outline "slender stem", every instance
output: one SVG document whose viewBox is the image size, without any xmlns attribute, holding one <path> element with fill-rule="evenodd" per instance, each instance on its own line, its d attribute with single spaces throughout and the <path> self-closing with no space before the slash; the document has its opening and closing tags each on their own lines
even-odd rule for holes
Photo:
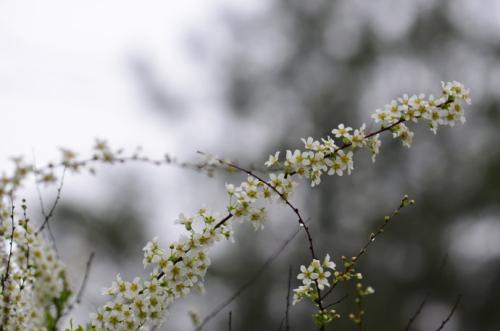
<svg viewBox="0 0 500 331">
<path fill-rule="evenodd" d="M 438 331 L 442 330 L 449 321 L 454 314 L 462 298 L 462 296 L 463 295 L 459 294 L 450 312 L 447 317 L 443 320 L 441 324 L 436 330 L 437 331 Z"/>
<path fill-rule="evenodd" d="M 67 169 L 66 166 L 63 168 L 63 172 L 61 177 L 60 184 L 57 190 L 57 194 L 52 206 L 48 214 L 44 216 L 44 221 L 40 227 L 35 233 L 35 235 L 38 235 L 47 226 L 49 221 L 53 216 L 56 207 L 61 197 L 61 192 L 63 187 L 65 174 Z M 45 215 L 45 213 L 42 209 L 42 213 L 44 213 Z"/>
</svg>

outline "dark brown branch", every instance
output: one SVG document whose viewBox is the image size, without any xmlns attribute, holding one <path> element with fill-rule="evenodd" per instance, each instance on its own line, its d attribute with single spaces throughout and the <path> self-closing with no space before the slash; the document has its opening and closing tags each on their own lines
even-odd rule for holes
<svg viewBox="0 0 500 331">
<path fill-rule="evenodd" d="M 441 324 L 436 330 L 437 331 L 438 331 L 442 330 L 449 321 L 454 314 L 461 300 L 462 296 L 463 295 L 459 294 L 450 312 L 447 317 L 443 320 Z"/>
<path fill-rule="evenodd" d="M 232 329 L 232 311 L 230 311 L 229 314 L 228 326 L 228 330 L 231 331 Z"/>
<path fill-rule="evenodd" d="M 339 299 L 338 300 L 327 305 L 325 305 L 325 309 L 336 305 L 339 304 L 349 297 L 349 296 L 350 295 L 346 294 Z"/>
</svg>

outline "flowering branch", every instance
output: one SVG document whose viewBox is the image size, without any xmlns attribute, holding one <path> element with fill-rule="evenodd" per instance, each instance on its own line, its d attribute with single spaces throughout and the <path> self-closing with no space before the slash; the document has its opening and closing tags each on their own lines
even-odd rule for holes
<svg viewBox="0 0 500 331">
<path fill-rule="evenodd" d="M 238 186 L 225 184 L 229 200 L 226 217 L 211 213 L 202 207 L 194 216 L 188 217 L 181 214 L 176 222 L 182 225 L 187 233 L 164 249 L 155 238 L 144 247 L 144 266 L 152 270 L 146 281 L 136 277 L 133 281 L 125 281 L 118 275 L 115 282 L 103 292 L 111 299 L 94 313 L 88 326 L 89 331 L 137 330 L 161 325 L 170 305 L 177 299 L 183 297 L 195 289 L 203 290 L 203 280 L 210 263 L 207 250 L 218 241 L 233 239 L 232 220 L 248 221 L 256 230 L 264 227 L 266 209 L 259 204 L 263 201 L 282 201 L 297 215 L 299 225 L 303 227 L 308 241 L 312 260 L 308 267 L 301 265 L 299 277 L 304 285 L 295 291 L 294 302 L 307 297 L 319 307 L 314 319 L 322 330 L 332 321 L 341 317 L 334 310 L 323 305 L 323 300 L 339 282 L 359 278 L 361 274 L 354 274 L 354 266 L 376 237 L 381 234 L 389 219 L 376 232 L 371 234 L 370 239 L 355 257 L 343 261 L 345 272 L 338 272 L 328 253 L 321 262 L 317 258 L 311 233 L 299 211 L 289 200 L 297 184 L 292 178 L 297 176 L 308 179 L 312 186 L 320 185 L 322 174 L 341 176 L 345 173 L 350 174 L 354 168 L 353 154 L 357 149 L 366 148 L 371 152 L 373 162 L 381 147 L 380 134 L 389 131 L 405 145 L 410 148 L 414 134 L 405 123 L 425 120 L 434 133 L 439 125 L 454 126 L 457 121 L 466 122 L 461 102 L 470 103 L 469 91 L 459 82 L 442 83 L 442 97 L 418 95 L 401 97 L 375 112 L 372 116 L 376 123 L 380 123 L 380 129 L 366 134 L 366 124 L 355 130 L 342 124 L 332 130 L 333 138 L 329 136 L 318 141 L 310 137 L 302 139 L 305 150 L 286 151 L 285 159 L 280 162 L 278 151 L 264 164 L 276 172 L 265 178 L 228 161 L 210 160 L 198 168 L 207 171 L 217 168 L 216 163 L 244 172 L 249 176 Z M 49 213 L 39 231 L 34 232 L 28 224 L 18 231 L 26 236 L 18 236 L 12 209 L 12 224 L 8 224 L 2 215 L 0 232 L 3 242 L 9 241 L 8 233 L 11 229 L 11 257 L 16 266 L 24 265 L 25 255 L 17 255 L 18 248 L 31 246 L 33 251 L 32 265 L 35 272 L 31 271 L 30 262 L 26 263 L 26 268 L 9 268 L 2 278 L 1 302 L 7 301 L 19 294 L 19 284 L 10 280 L 23 278 L 23 273 L 28 274 L 30 286 L 25 291 L 33 294 L 23 296 L 22 309 L 14 310 L 4 306 L 1 312 L 3 320 L 7 319 L 9 324 L 2 331 L 17 329 L 36 330 L 43 326 L 50 330 L 56 330 L 57 322 L 67 307 L 71 293 L 64 268 L 58 259 L 54 256 L 52 247 L 43 243 L 36 235 L 48 223 Z M 137 153 L 129 157 L 123 156 L 121 150 L 112 151 L 104 141 L 97 141 L 94 156 L 87 160 L 77 162 L 75 153 L 63 149 L 63 161 L 59 164 L 75 172 L 83 168 L 93 171 L 89 164 L 93 162 L 101 162 L 110 164 L 137 161 L 160 165 L 173 163 L 169 157 L 156 161 L 143 157 Z M 52 171 L 57 165 L 49 164 L 46 168 L 36 169 L 18 157 L 15 161 L 16 168 L 13 177 L 3 177 L 0 183 L 0 211 L 5 214 L 4 197 L 9 196 L 14 200 L 14 194 L 28 173 L 34 173 L 43 182 L 52 183 L 56 178 Z M 357 299 L 372 293 L 372 288 L 358 285 Z M 363 313 L 360 300 L 359 311 L 351 318 L 360 325 Z M 406 196 L 401 203 L 403 207 L 411 202 Z M 11 270 L 15 273 L 6 284 L 6 280 Z M 22 319 L 29 314 L 34 317 L 29 321 Z M 60 196 L 61 183 L 54 208 Z M 328 280 L 333 271 L 333 284 Z M 323 296 L 324 287 L 331 287 Z"/>
<path fill-rule="evenodd" d="M 6 267 L 5 273 L 6 274 L 2 275 L 2 279 L 1 282 L 2 292 L 4 292 L 5 288 L 5 283 L 7 280 L 9 276 L 9 272 L 11 261 L 13 250 L 13 245 L 15 229 L 14 218 L 14 212 L 15 206 L 14 208 L 14 204 L 12 201 L 11 214 L 11 227 L 12 229 L 10 237 L 9 248 L 9 252 Z"/>
</svg>

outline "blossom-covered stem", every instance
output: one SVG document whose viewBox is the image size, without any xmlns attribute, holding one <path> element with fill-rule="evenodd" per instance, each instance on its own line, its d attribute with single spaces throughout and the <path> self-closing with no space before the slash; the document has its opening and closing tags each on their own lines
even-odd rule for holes
<svg viewBox="0 0 500 331">
<path fill-rule="evenodd" d="M 363 139 L 363 141 L 364 141 L 379 134 L 389 130 L 406 121 L 403 117 L 396 122 L 386 127 L 383 127 L 378 130 L 372 132 L 365 135 Z M 340 146 L 338 147 L 332 152 L 323 156 L 326 158 L 330 158 L 336 154 L 340 151 L 352 146 L 352 142 L 347 142 L 349 143 L 344 143 Z M 297 173 L 294 171 L 290 172 L 285 172 L 285 177 L 287 177 L 295 175 Z"/>
<path fill-rule="evenodd" d="M 214 227 L 214 229 L 216 229 L 223 225 L 234 216 L 230 213 L 229 214 L 219 221 Z M 159 272 L 157 276 L 156 275 L 157 280 L 160 280 L 165 274 L 163 270 Z M 177 262 L 181 261 L 179 260 L 180 261 L 175 261 Z M 187 251 L 186 252 L 187 254 Z"/>
<path fill-rule="evenodd" d="M 400 124 L 408 121 L 408 120 L 402 117 L 397 121 L 388 126 L 380 128 L 380 129 L 367 134 L 363 139 L 367 139 L 389 130 L 396 126 Z M 326 157 L 331 156 L 341 150 L 351 146 L 353 144 L 351 143 L 347 143 L 342 145 L 338 148 L 330 155 L 326 155 Z M 447 104 L 451 103 L 451 100 L 447 100 L 443 105 L 447 105 Z"/>
<path fill-rule="evenodd" d="M 299 209 L 292 204 L 278 189 L 251 171 L 231 163 L 222 160 L 218 161 L 243 172 L 256 179 L 260 182 L 267 186 L 274 191 L 297 216 L 298 218 L 299 226 L 303 227 L 306 234 L 309 245 L 309 249 L 313 258 L 316 259 L 316 254 L 314 248 L 313 240 L 308 227 L 304 221 L 300 213 Z"/>
<path fill-rule="evenodd" d="M 14 215 L 14 211 L 15 209 L 13 201 L 12 200 L 11 212 L 10 216 L 11 220 L 11 225 L 12 229 L 10 238 L 9 253 L 7 261 L 5 273 L 2 277 L 1 284 L 2 289 L 2 293 L 4 293 L 5 289 L 5 283 L 7 280 L 9 276 L 11 261 L 13 250 L 13 245 L 15 229 Z"/>
<path fill-rule="evenodd" d="M 25 199 L 23 199 L 23 202 L 22 206 L 24 219 L 23 222 L 23 226 L 25 231 L 26 249 L 26 264 L 25 266 L 26 270 L 26 274 L 24 275 L 23 276 L 20 288 L 20 291 L 22 291 L 28 278 L 30 265 L 30 247 L 29 243 L 28 234 L 29 219 L 27 216 L 26 209 L 27 211 L 27 206 L 25 203 Z"/>
<path fill-rule="evenodd" d="M 227 164 L 229 166 L 245 173 L 267 186 L 275 192 L 292 210 L 298 218 L 299 226 L 303 228 L 305 232 L 309 245 L 309 249 L 313 260 L 317 260 L 316 254 L 314 248 L 313 240 L 308 227 L 300 213 L 299 209 L 292 204 L 286 197 L 282 192 L 281 192 L 274 186 L 249 170 L 228 162 L 222 160 L 218 160 L 221 163 Z M 323 310 L 321 291 L 317 280 L 314 280 L 316 287 L 318 298 L 316 302 L 320 310 Z M 324 330 L 324 325 L 320 326 L 320 330 Z"/>
</svg>

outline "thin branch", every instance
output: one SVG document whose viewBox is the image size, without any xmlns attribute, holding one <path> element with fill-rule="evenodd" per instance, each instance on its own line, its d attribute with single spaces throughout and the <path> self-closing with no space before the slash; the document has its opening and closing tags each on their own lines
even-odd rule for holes
<svg viewBox="0 0 500 331">
<path fill-rule="evenodd" d="M 324 306 L 325 309 L 336 305 L 339 304 L 349 297 L 349 296 L 350 295 L 346 294 L 345 295 L 341 297 L 341 298 L 336 301 Z"/>
<path fill-rule="evenodd" d="M 40 227 L 35 233 L 35 235 L 38 235 L 47 226 L 49 221 L 53 216 L 53 214 L 58 203 L 61 197 L 61 192 L 63 187 L 65 174 L 67 168 L 68 167 L 64 166 L 60 182 L 60 184 L 57 190 L 57 194 L 53 204 L 48 214 L 44 216 L 44 221 Z"/>
<path fill-rule="evenodd" d="M 421 313 L 423 309 L 426 304 L 431 292 L 430 289 L 428 289 L 423 299 L 415 312 L 410 318 L 405 328 L 405 331 L 409 331 L 411 326 L 416 319 Z M 446 254 L 443 259 L 438 269 L 438 275 L 440 276 L 443 269 L 447 262 L 448 256 L 448 254 Z"/>
<path fill-rule="evenodd" d="M 91 157 L 78 160 L 65 160 L 57 162 L 50 162 L 39 168 L 34 167 L 34 173 L 38 174 L 56 169 L 65 167 L 77 172 L 82 168 L 96 164 L 114 164 L 137 163 L 141 163 L 156 166 L 161 166 L 165 165 L 174 166 L 183 169 L 193 170 L 197 172 L 204 173 L 209 177 L 213 177 L 215 171 L 228 171 L 228 168 L 224 168 L 220 167 L 216 164 L 210 162 L 210 160 L 204 160 L 200 162 L 179 161 L 176 157 L 166 153 L 163 158 L 151 158 L 137 154 L 133 154 L 125 156 L 121 156 L 115 151 L 109 151 L 115 155 L 103 155 L 95 154 Z M 261 172 L 267 172 L 270 170 L 266 168 L 260 168 L 253 165 L 249 165 L 250 169 Z M 90 171 L 92 168 L 88 167 Z"/>
<path fill-rule="evenodd" d="M 447 317 L 443 320 L 441 324 L 436 330 L 437 331 L 438 331 L 442 330 L 449 321 L 454 314 L 461 300 L 462 296 L 463 295 L 459 294 L 450 312 Z"/>
<path fill-rule="evenodd" d="M 206 324 L 220 313 L 224 309 L 229 305 L 245 291 L 249 287 L 253 284 L 284 250 L 289 244 L 298 234 L 300 231 L 299 227 L 295 232 L 290 235 L 280 246 L 264 263 L 250 279 L 242 285 L 225 301 L 221 304 L 205 317 L 198 327 L 194 331 L 200 331 Z"/>
<path fill-rule="evenodd" d="M 230 311 L 229 314 L 228 329 L 230 331 L 232 330 L 232 311 Z"/>
<path fill-rule="evenodd" d="M 80 304 L 82 300 L 83 294 L 87 285 L 88 280 L 93 260 L 95 256 L 95 252 L 91 252 L 87 261 L 84 274 L 81 285 L 77 294 L 74 301 L 69 305 L 68 306 L 64 314 L 62 315 L 66 315 L 73 310 L 76 306 Z"/>
<path fill-rule="evenodd" d="M 45 206 L 41 192 L 40 188 L 40 184 L 36 177 L 37 172 L 38 174 L 36 159 L 34 151 L 33 152 L 33 166 L 35 177 L 34 175 L 35 186 L 37 193 L 39 201 L 41 212 L 44 220 L 44 222 L 47 217 L 47 212 L 46 214 Z M 54 248 L 56 255 L 58 255 L 58 251 L 55 239 L 55 237 L 50 226 L 50 223 L 47 224 L 47 228 L 49 235 L 50 239 Z"/>
<path fill-rule="evenodd" d="M 90 271 L 93 260 L 95 256 L 95 252 L 91 252 L 87 261 L 83 280 L 82 281 L 79 291 L 76 297 L 75 304 L 80 304 L 82 299 L 83 294 L 87 284 Z"/>
</svg>

